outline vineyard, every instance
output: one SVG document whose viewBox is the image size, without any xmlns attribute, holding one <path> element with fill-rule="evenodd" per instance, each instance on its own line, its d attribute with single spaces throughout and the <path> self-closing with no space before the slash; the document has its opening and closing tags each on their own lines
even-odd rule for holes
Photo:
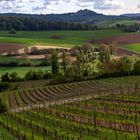
<svg viewBox="0 0 140 140">
<path fill-rule="evenodd" d="M 79 82 L 67 84 L 50 86 L 41 88 L 35 88 L 26 90 L 22 90 L 15 92 L 11 93 L 10 91 L 9 100 L 9 107 L 13 109 L 26 106 L 31 106 L 35 104 L 37 105 L 44 104 L 50 102 L 67 99 L 74 98 L 75 100 L 76 96 L 78 98 L 83 96 L 92 95 L 96 95 L 98 92 L 103 93 L 108 91 L 108 89 L 106 85 L 96 83 L 95 81 L 85 81 L 83 82 Z M 115 89 L 113 87 L 112 91 L 113 93 Z M 110 91 L 111 93 L 111 88 Z M 93 94 L 94 93 L 96 94 Z"/>
<path fill-rule="evenodd" d="M 140 140 L 140 90 L 137 86 L 117 87 L 109 86 L 93 81 L 84 81 L 82 82 L 50 86 L 39 88 L 35 88 L 26 90 L 14 91 L 8 95 L 8 103 L 10 110 L 0 116 L 0 126 L 4 129 L 8 131 L 13 137 L 11 140 L 17 139 L 22 140 Z"/>
</svg>

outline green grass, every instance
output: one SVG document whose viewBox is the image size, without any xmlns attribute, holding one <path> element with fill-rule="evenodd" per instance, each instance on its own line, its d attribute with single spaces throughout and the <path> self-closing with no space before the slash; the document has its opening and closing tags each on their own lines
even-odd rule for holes
<svg viewBox="0 0 140 140">
<path fill-rule="evenodd" d="M 113 30 L 100 30 L 96 31 L 47 31 L 41 32 L 42 31 L 37 32 L 25 31 L 16 32 L 18 33 L 14 35 L 8 34 L 8 32 L 1 31 L 0 34 L 0 42 L 3 43 L 14 43 L 23 44 L 28 46 L 37 45 L 35 44 L 44 45 L 55 45 L 67 47 L 72 47 L 76 45 L 80 45 L 89 41 L 90 40 L 96 40 L 111 36 L 115 36 L 124 35 L 127 33 L 123 33 L 119 31 Z M 52 34 L 53 35 L 58 35 L 62 36 L 62 39 L 51 39 Z"/>
<path fill-rule="evenodd" d="M 124 45 L 123 47 L 130 50 L 137 52 L 140 52 L 140 44 L 132 44 L 130 45 Z"/>
<path fill-rule="evenodd" d="M 0 63 L 7 63 L 12 62 L 16 62 L 20 63 L 20 64 L 25 62 L 25 60 L 19 58 L 8 56 L 0 56 Z M 43 60 L 34 59 L 30 59 L 29 62 L 31 62 L 33 64 L 40 64 Z"/>
<path fill-rule="evenodd" d="M 1 67 L 0 70 L 0 77 L 3 73 L 4 74 L 7 72 L 12 73 L 13 72 L 17 72 L 19 76 L 24 77 L 24 76 L 28 71 L 33 70 L 38 71 L 39 70 L 43 70 L 43 71 L 47 70 L 51 70 L 51 68 L 49 67 Z"/>
</svg>

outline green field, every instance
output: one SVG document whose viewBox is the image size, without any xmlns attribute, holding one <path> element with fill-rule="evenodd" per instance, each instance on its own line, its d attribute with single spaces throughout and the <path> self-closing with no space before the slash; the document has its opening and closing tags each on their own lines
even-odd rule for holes
<svg viewBox="0 0 140 140">
<path fill-rule="evenodd" d="M 89 41 L 90 40 L 96 40 L 101 39 L 106 37 L 115 36 L 123 35 L 127 34 L 119 31 L 113 30 L 99 30 L 97 31 L 51 31 L 37 32 L 21 31 L 14 35 L 8 34 L 8 32 L 5 32 L 1 31 L 0 34 L 0 42 L 5 43 L 13 43 L 24 44 L 28 46 L 37 45 L 37 44 L 42 45 L 55 45 L 67 47 L 72 47 L 76 45 L 80 45 L 85 43 Z M 52 39 L 50 38 L 54 35 L 58 35 L 62 37 L 62 39 Z"/>
<path fill-rule="evenodd" d="M 27 72 L 32 70 L 36 71 L 40 70 L 47 71 L 45 70 L 49 71 L 52 69 L 49 67 L 1 67 L 0 70 L 0 76 L 3 74 L 7 73 L 5 72 L 11 73 L 13 72 L 17 72 L 19 76 L 24 77 Z"/>
<path fill-rule="evenodd" d="M 100 27 L 109 27 L 116 26 L 116 24 L 122 24 L 127 25 L 131 25 L 137 22 L 133 20 L 104 20 L 98 23 L 99 28 Z"/>
<path fill-rule="evenodd" d="M 136 52 L 140 52 L 140 44 L 130 44 L 132 45 L 128 45 L 122 46 L 125 48 Z"/>
</svg>

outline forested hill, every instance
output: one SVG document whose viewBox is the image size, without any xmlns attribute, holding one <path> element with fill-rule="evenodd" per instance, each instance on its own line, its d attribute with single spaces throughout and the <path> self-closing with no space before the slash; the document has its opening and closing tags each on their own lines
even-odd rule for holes
<svg viewBox="0 0 140 140">
<path fill-rule="evenodd" d="M 31 16 L 30 18 L 29 14 L 26 18 L 26 16 L 19 15 L 21 16 L 13 16 L 5 15 L 1 15 L 0 18 L 0 30 L 11 30 L 13 29 L 18 31 L 22 30 L 27 31 L 37 31 L 54 30 L 92 30 L 97 29 L 97 27 L 93 25 L 85 24 L 81 23 L 67 22 L 61 22 L 49 21 L 45 19 L 41 19 L 35 18 Z"/>
<path fill-rule="evenodd" d="M 29 14 L 20 14 L 10 13 L 0 14 L 0 30 L 9 30 L 13 29 L 18 30 L 31 30 L 35 31 L 40 30 L 38 31 L 45 30 L 86 30 L 97 29 L 99 26 L 100 28 L 100 22 L 107 23 L 102 27 L 108 27 L 108 23 L 113 23 L 114 21 L 114 26 L 116 22 L 123 20 L 131 20 L 131 18 L 130 17 L 122 16 L 114 16 L 99 14 L 93 11 L 85 9 L 86 10 L 81 10 L 74 13 L 56 14 L 37 15 Z"/>
<path fill-rule="evenodd" d="M 51 14 L 41 15 L 25 14 L 18 14 L 12 13 L 0 14 L 5 16 L 20 17 L 24 17 L 28 18 L 27 17 L 46 20 L 56 22 L 75 22 L 87 24 L 95 24 L 102 20 L 102 21 L 105 20 L 117 20 L 128 19 L 128 17 L 122 16 L 113 16 L 100 14 L 90 10 L 84 9 L 86 10 L 80 10 L 76 12 L 72 13 L 56 14 Z"/>
<path fill-rule="evenodd" d="M 131 18 L 135 19 L 139 19 L 140 21 L 140 13 L 131 13 L 127 14 L 123 14 L 122 16 Z"/>
</svg>

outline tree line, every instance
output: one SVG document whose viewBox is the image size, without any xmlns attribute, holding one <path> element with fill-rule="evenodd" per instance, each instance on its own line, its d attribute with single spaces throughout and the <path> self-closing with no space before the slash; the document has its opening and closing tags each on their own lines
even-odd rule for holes
<svg viewBox="0 0 140 140">
<path fill-rule="evenodd" d="M 120 24 L 116 24 L 116 28 L 119 29 L 124 32 L 140 32 L 140 24 L 136 24 L 138 23 L 130 25 Z"/>
<path fill-rule="evenodd" d="M 23 30 L 28 31 L 36 31 L 53 30 L 91 30 L 98 29 L 98 27 L 96 26 L 85 24 L 78 23 L 64 22 L 52 22 L 45 20 L 47 19 L 42 20 L 44 19 L 39 19 L 28 17 L 21 17 L 5 16 L 0 16 L 0 30 L 14 30 L 12 29 L 19 31 Z"/>
<path fill-rule="evenodd" d="M 6 73 L 1 76 L 1 80 L 4 82 L 13 82 L 27 80 L 39 80 L 44 79 L 49 80 L 47 79 L 52 79 L 51 84 L 58 83 L 63 83 L 76 81 L 81 80 L 85 77 L 86 78 L 91 77 L 94 79 L 104 78 L 111 77 L 130 76 L 131 75 L 140 75 L 140 58 L 135 56 L 129 57 L 131 56 L 124 56 L 116 59 L 115 57 L 113 60 L 112 56 L 116 53 L 116 49 L 115 45 L 111 44 L 109 45 L 103 45 L 100 47 L 100 51 L 99 53 L 92 51 L 95 49 L 94 48 L 90 46 L 86 46 L 80 47 L 80 50 L 78 50 L 78 47 L 75 47 L 76 55 L 75 59 L 76 59 L 74 62 L 70 62 L 68 58 L 68 54 L 64 50 L 61 55 L 61 63 L 59 54 L 60 55 L 56 49 L 52 50 L 51 55 L 50 63 L 51 67 L 51 71 L 40 71 L 42 70 L 36 71 L 30 71 L 25 74 L 24 78 L 19 77 L 17 73 L 16 72 L 10 73 Z M 88 50 L 83 50 L 86 48 Z"/>
</svg>

